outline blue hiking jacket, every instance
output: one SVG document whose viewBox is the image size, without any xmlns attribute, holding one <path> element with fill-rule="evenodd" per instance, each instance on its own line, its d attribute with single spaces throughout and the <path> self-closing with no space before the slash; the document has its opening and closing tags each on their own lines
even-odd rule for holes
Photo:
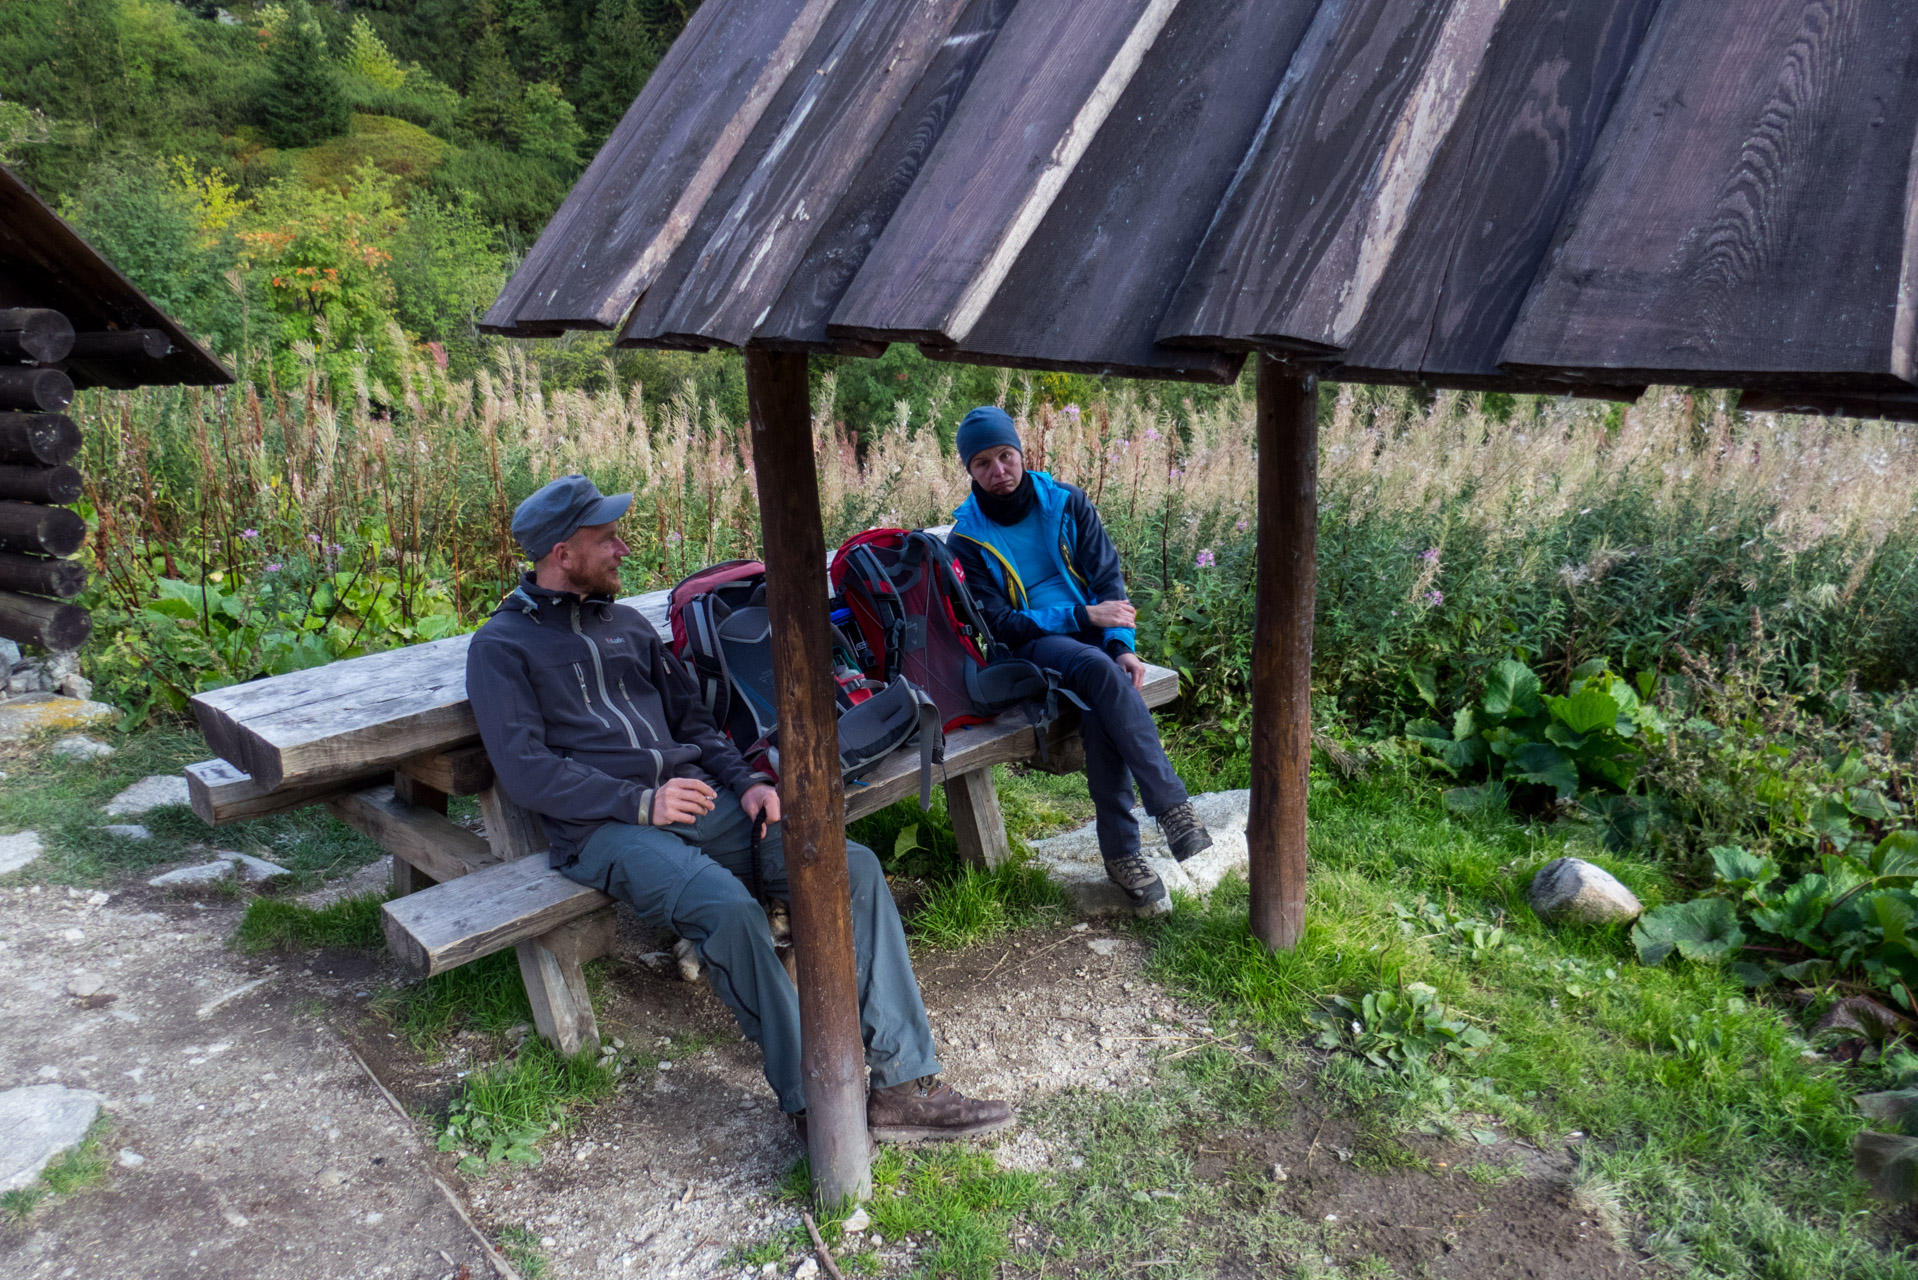
<svg viewBox="0 0 1918 1280">
<path fill-rule="evenodd" d="M 1002 526 L 987 518 L 970 495 L 954 512 L 955 524 L 947 542 L 966 570 L 967 584 L 996 639 L 1014 649 L 1048 634 L 1074 635 L 1092 629 L 1085 613 L 1085 605 L 1128 599 L 1120 557 L 1084 490 L 1037 471 L 1030 473 L 1037 497 L 1032 510 L 1018 526 Z M 1043 580 L 1057 573 L 1080 603 L 1031 608 L 1025 582 Z M 1103 630 L 1106 649 L 1135 650 L 1135 631 L 1129 627 Z M 1047 547 L 1052 558 L 1051 566 L 1019 562 L 1034 544 Z M 1039 537 L 1030 536 L 1037 521 Z"/>
</svg>

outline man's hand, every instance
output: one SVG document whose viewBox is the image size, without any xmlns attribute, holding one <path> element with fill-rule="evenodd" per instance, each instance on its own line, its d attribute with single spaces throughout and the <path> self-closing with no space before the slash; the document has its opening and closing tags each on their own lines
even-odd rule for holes
<svg viewBox="0 0 1918 1280">
<path fill-rule="evenodd" d="M 1136 653 L 1124 652 L 1115 657 L 1115 662 L 1131 679 L 1136 690 L 1142 691 L 1147 672 L 1146 666 Z"/>
<path fill-rule="evenodd" d="M 740 799 L 741 808 L 757 823 L 763 822 L 767 827 L 781 820 L 782 811 L 779 797 L 775 788 L 771 784 L 761 783 L 750 788 Z"/>
<path fill-rule="evenodd" d="M 1099 603 L 1085 607 L 1088 619 L 1094 626 L 1107 629 L 1134 627 L 1136 619 L 1136 609 L 1129 601 L 1120 600 Z"/>
<path fill-rule="evenodd" d="M 655 790 L 652 808 L 652 824 L 658 826 L 693 822 L 713 809 L 716 794 L 713 788 L 704 782 L 690 778 L 672 778 Z"/>
</svg>

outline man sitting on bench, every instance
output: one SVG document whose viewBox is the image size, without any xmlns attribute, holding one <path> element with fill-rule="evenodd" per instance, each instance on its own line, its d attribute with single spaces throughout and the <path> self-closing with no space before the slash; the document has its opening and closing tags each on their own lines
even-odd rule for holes
<svg viewBox="0 0 1918 1280">
<path fill-rule="evenodd" d="M 967 414 L 957 430 L 957 451 L 973 480 L 971 496 L 957 509 L 949 542 L 965 570 L 967 583 L 995 638 L 1012 648 L 1013 655 L 1057 672 L 1085 707 L 1081 727 L 1098 843 L 1109 879 L 1125 893 L 1139 916 L 1171 910 L 1164 884 L 1142 857 L 1139 825 L 1132 813 L 1134 782 L 1178 861 L 1182 862 L 1212 844 L 1160 742 L 1155 722 L 1140 694 L 1147 668 L 1133 650 L 1136 610 L 1128 601 L 1120 558 L 1084 490 L 1025 469 L 1021 442 L 1011 417 L 994 406 L 980 406 Z"/>
<path fill-rule="evenodd" d="M 766 1079 L 803 1132 L 805 1100 L 796 991 L 776 954 L 765 913 L 747 883 L 784 898 L 787 891 L 776 790 L 717 729 L 688 676 L 643 615 L 615 603 L 621 561 L 631 552 L 614 530 L 632 495 L 603 496 L 587 478 L 573 474 L 546 485 L 516 509 L 511 532 L 535 565 L 470 642 L 466 687 L 498 783 L 515 803 L 542 816 L 556 868 L 631 905 L 644 923 L 672 928 L 697 946 L 714 989 L 763 1053 Z M 847 842 L 862 1033 L 871 1074 L 867 1120 L 874 1140 L 969 1137 L 1006 1128 L 1014 1117 L 1005 1102 L 969 1099 L 935 1078 L 941 1070 L 896 907 L 873 851 Z"/>
</svg>

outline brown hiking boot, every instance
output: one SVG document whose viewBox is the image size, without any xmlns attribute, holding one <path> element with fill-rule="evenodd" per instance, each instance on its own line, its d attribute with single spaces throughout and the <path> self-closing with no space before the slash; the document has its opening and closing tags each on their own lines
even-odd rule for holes
<svg viewBox="0 0 1918 1280">
<path fill-rule="evenodd" d="M 1015 1120 L 1011 1107 L 1004 1101 L 969 1099 L 931 1075 L 893 1086 L 871 1088 L 868 1097 L 868 1128 L 874 1140 L 884 1142 L 908 1142 L 931 1139 L 948 1140 L 980 1136 L 1009 1128 Z"/>
</svg>

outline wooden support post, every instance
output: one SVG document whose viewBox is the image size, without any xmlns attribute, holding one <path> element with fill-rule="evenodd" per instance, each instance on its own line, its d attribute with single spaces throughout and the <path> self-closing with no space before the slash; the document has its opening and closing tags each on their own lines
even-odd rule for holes
<svg viewBox="0 0 1918 1280">
<path fill-rule="evenodd" d="M 396 770 L 393 775 L 394 798 L 397 803 L 425 810 L 443 817 L 448 813 L 448 797 L 445 792 L 422 783 L 405 773 Z M 392 852 L 391 889 L 392 897 L 402 897 L 432 886 L 439 882 L 409 862 L 397 852 Z"/>
<path fill-rule="evenodd" d="M 391 853 L 390 895 L 394 898 L 402 898 L 440 883 L 407 861 L 397 853 Z"/>
<path fill-rule="evenodd" d="M 745 362 L 755 478 L 760 508 L 780 736 L 784 849 L 791 889 L 792 924 L 800 980 L 798 985 L 811 1169 L 815 1194 L 823 1205 L 871 1196 L 870 1153 L 865 1111 L 864 1057 L 858 1005 L 844 830 L 844 797 L 839 761 L 829 642 L 824 536 L 818 499 L 806 355 L 746 348 Z"/>
<path fill-rule="evenodd" d="M 945 784 L 948 808 L 960 856 L 968 863 L 986 869 L 995 868 L 1010 859 L 1010 848 L 1001 807 L 989 765 L 949 779 Z"/>
<path fill-rule="evenodd" d="M 612 946 L 616 921 L 611 905 L 516 945 L 516 955 L 538 1031 L 568 1057 L 586 1049 L 597 1056 L 600 1048 L 600 1038 L 582 970 L 583 963 L 607 952 Z"/>
<path fill-rule="evenodd" d="M 503 861 L 509 861 L 549 849 L 550 842 L 540 817 L 514 803 L 497 784 L 493 783 L 478 793 L 486 838 L 495 855 Z"/>
<path fill-rule="evenodd" d="M 1307 869 L 1307 804 L 1310 758 L 1311 654 L 1316 588 L 1317 483 L 1317 375 L 1263 355 L 1258 357 L 1257 421 L 1258 469 L 1258 577 L 1252 662 L 1253 712 L 1250 819 L 1248 826 L 1251 931 L 1273 949 L 1292 950 L 1303 936 Z"/>
</svg>

